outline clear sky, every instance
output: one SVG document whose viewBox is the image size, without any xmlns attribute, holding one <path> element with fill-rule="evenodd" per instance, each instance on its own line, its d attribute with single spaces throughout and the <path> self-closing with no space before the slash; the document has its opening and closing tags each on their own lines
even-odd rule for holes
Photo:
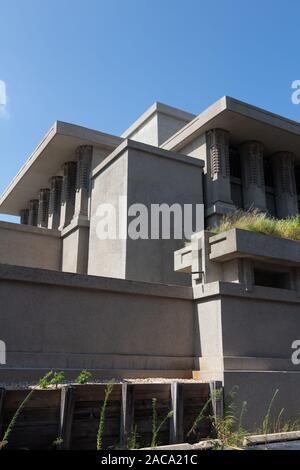
<svg viewBox="0 0 300 470">
<path fill-rule="evenodd" d="M 120 134 L 148 107 L 156 100 L 196 113 L 226 94 L 300 121 L 300 105 L 293 105 L 291 99 L 291 83 L 300 78 L 299 51 L 300 0 L 49 0 L 0 0 L 0 85 L 5 83 L 7 103 L 0 105 L 0 156 L 1 160 L 0 191 L 1 193 L 55 120 L 71 122 L 113 134 Z"/>
</svg>

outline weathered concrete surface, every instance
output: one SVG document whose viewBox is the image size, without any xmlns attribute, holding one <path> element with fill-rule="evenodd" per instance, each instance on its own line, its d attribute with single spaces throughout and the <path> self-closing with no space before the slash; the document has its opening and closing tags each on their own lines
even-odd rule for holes
<svg viewBox="0 0 300 470">
<path fill-rule="evenodd" d="M 25 371 L 30 378 L 31 370 L 41 372 L 46 369 L 75 370 L 90 369 L 98 371 L 98 375 L 103 376 L 107 370 L 108 376 L 127 374 L 134 376 L 134 371 L 138 374 L 159 375 L 161 370 L 163 376 L 175 376 L 183 371 L 183 377 L 190 376 L 194 361 L 193 331 L 195 318 L 191 289 L 135 282 L 33 269 L 0 265 L 1 339 L 6 342 L 7 354 L 7 366 L 0 366 L 0 377 L 5 375 L 7 371 Z"/>
<path fill-rule="evenodd" d="M 203 201 L 202 196 L 202 168 L 203 164 L 200 160 L 161 150 L 151 146 L 131 141 L 126 141 L 119 148 L 94 171 L 92 197 L 88 274 L 108 276 L 154 282 L 191 285 L 190 277 L 174 272 L 173 265 L 173 252 L 184 245 L 183 239 L 174 239 L 171 216 L 171 239 L 162 239 L 160 234 L 158 239 L 133 239 L 127 235 L 127 229 L 132 219 L 140 214 L 132 215 L 127 213 L 129 208 L 136 204 L 142 204 L 148 212 L 150 223 L 151 205 L 169 204 L 168 205 L 178 204 L 183 213 L 184 204 L 202 205 Z M 125 226 L 125 233 L 124 238 L 99 240 L 97 232 L 97 228 L 100 218 L 97 214 L 99 204 L 109 203 L 116 208 L 117 221 L 121 213 Z M 123 196 L 123 204 L 119 205 L 119 196 Z M 148 227 L 148 234 L 151 238 L 151 223 Z"/>
<path fill-rule="evenodd" d="M 272 419 L 276 419 L 283 407 L 285 411 L 282 419 L 295 421 L 300 411 L 300 400 L 298 392 L 300 385 L 300 366 L 292 363 L 292 343 L 298 336 L 300 329 L 299 309 L 300 305 L 296 292 L 270 288 L 254 287 L 253 292 L 247 292 L 240 284 L 215 282 L 194 289 L 198 312 L 199 349 L 198 351 L 201 380 L 223 380 L 226 395 L 236 388 L 237 411 L 245 400 L 247 404 L 247 412 L 244 419 L 245 426 L 254 429 L 261 427 L 274 393 L 278 390 L 272 409 Z"/>
<path fill-rule="evenodd" d="M 263 261 L 267 261 L 275 263 L 278 262 L 289 265 L 296 265 L 300 263 L 300 242 L 293 240 L 270 236 L 247 230 L 233 229 L 226 232 L 223 232 L 213 236 L 209 240 L 211 248 L 210 259 L 216 261 L 221 262 L 238 257 L 246 257 Z"/>
<path fill-rule="evenodd" d="M 62 240 L 62 272 L 69 272 L 81 274 L 87 274 L 88 262 L 89 240 L 89 221 L 85 219 L 81 220 L 77 218 L 76 220 L 73 219 L 72 223 L 65 229 L 61 232 Z"/>
<path fill-rule="evenodd" d="M 134 140 L 152 145 L 159 146 L 171 136 L 195 118 L 194 115 L 164 104 L 156 102 L 135 122 L 122 135 L 123 138 Z"/>
<path fill-rule="evenodd" d="M 264 434 L 252 435 L 246 436 L 243 442 L 243 446 L 248 446 L 261 444 L 280 443 L 291 441 L 298 441 L 298 445 L 300 446 L 300 431 L 291 431 L 289 432 L 270 433 Z"/>
<path fill-rule="evenodd" d="M 21 266 L 33 267 L 54 270 L 61 270 L 61 256 L 62 246 L 59 232 L 55 230 L 47 230 L 26 225 L 22 225 L 0 221 L 0 263 Z"/>
<path fill-rule="evenodd" d="M 198 443 L 194 444 L 190 444 L 186 443 L 169 445 L 155 447 L 151 447 L 139 449 L 140 450 L 145 450 L 162 451 L 164 450 L 169 451 L 186 450 L 190 451 L 195 450 L 212 450 L 216 448 L 217 447 L 222 445 L 221 441 L 217 439 L 211 439 L 209 440 L 201 441 Z"/>
</svg>

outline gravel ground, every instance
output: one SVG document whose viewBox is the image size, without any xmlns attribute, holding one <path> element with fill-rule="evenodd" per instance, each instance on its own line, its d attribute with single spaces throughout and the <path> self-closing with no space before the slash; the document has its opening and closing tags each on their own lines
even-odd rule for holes
<svg viewBox="0 0 300 470">
<path fill-rule="evenodd" d="M 202 381 L 191 379 L 183 379 L 177 378 L 179 379 L 157 378 L 146 378 L 140 379 L 136 378 L 137 379 L 117 379 L 113 382 L 117 384 L 126 383 L 171 383 L 175 382 L 194 383 L 199 383 Z M 3 387 L 7 390 L 20 390 L 24 389 L 35 388 L 39 389 L 36 382 L 25 382 L 21 383 L 12 383 L 4 385 L 0 383 L 0 388 Z M 46 389 L 52 389 L 61 388 L 67 385 L 78 385 L 73 381 L 64 380 L 63 382 L 56 387 L 55 385 L 49 385 Z M 104 384 L 109 382 L 109 379 L 100 379 L 98 380 L 89 380 L 86 385 Z"/>
</svg>

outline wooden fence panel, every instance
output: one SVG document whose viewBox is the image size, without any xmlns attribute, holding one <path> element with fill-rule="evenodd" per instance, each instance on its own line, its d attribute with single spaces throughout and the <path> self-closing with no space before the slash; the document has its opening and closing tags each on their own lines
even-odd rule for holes
<svg viewBox="0 0 300 470">
<path fill-rule="evenodd" d="M 31 397 L 23 409 L 18 418 L 11 434 L 7 448 L 10 449 L 32 449 L 36 450 L 41 449 L 49 450 L 54 448 L 54 442 L 59 436 L 60 406 L 60 390 L 35 390 Z M 1 440 L 6 429 L 16 411 L 29 392 L 28 390 L 9 390 L 5 393 L 2 413 Z"/>
<path fill-rule="evenodd" d="M 127 384 L 128 393 L 129 397 L 133 395 L 133 399 L 131 399 L 131 403 L 133 403 L 132 418 L 132 422 L 130 427 L 131 433 L 136 432 L 136 437 L 139 447 L 149 446 L 151 444 L 153 419 L 153 399 L 156 399 L 156 405 L 157 425 L 158 427 L 167 415 L 172 410 L 171 395 L 171 384 L 151 384 Z M 168 419 L 161 429 L 158 435 L 158 443 L 161 445 L 169 443 L 170 437 L 170 419 Z"/>
<path fill-rule="evenodd" d="M 74 410 L 71 435 L 71 449 L 84 450 L 96 450 L 97 436 L 100 419 L 100 412 L 105 396 L 105 385 L 79 385 L 74 387 Z M 121 384 L 115 384 L 112 392 L 109 398 L 105 416 L 105 426 L 103 438 L 103 448 L 116 448 L 120 447 L 120 429 L 121 411 L 122 389 Z"/>
<path fill-rule="evenodd" d="M 194 443 L 198 442 L 202 439 L 207 438 L 211 432 L 211 421 L 207 419 L 207 416 L 213 414 L 210 398 L 210 387 L 208 383 L 178 383 L 178 387 L 182 388 L 180 394 L 182 402 L 181 407 L 182 405 L 182 438 L 183 442 Z M 196 427 L 196 421 L 203 412 L 203 415 L 199 421 L 198 425 Z M 205 413 L 204 409 L 205 406 Z"/>
<path fill-rule="evenodd" d="M 133 383 L 115 384 L 108 401 L 105 415 L 103 441 L 103 449 L 115 449 L 127 447 L 135 432 L 138 448 L 151 445 L 153 426 L 153 399 L 156 399 L 157 428 L 172 409 L 174 415 L 166 420 L 157 437 L 157 446 L 177 442 L 197 442 L 211 435 L 211 422 L 203 416 L 199 425 L 192 427 L 206 404 L 206 415 L 222 415 L 222 395 L 218 394 L 216 400 L 209 399 L 216 389 L 222 391 L 221 383 L 201 383 L 175 382 L 171 383 Z M 42 449 L 47 450 L 56 449 L 95 450 L 100 419 L 100 412 L 104 402 L 106 385 L 101 383 L 92 385 L 74 385 L 55 390 L 35 390 L 19 416 L 9 439 L 8 449 Z M 28 394 L 30 390 L 6 390 L 0 389 L 0 441 L 8 425 L 19 406 Z M 59 446 L 52 445 L 59 438 L 63 439 Z"/>
</svg>

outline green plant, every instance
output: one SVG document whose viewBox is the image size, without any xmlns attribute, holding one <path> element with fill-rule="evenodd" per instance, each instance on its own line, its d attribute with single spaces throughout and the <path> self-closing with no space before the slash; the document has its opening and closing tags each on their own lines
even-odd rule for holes
<svg viewBox="0 0 300 470">
<path fill-rule="evenodd" d="M 137 439 L 138 441 L 137 425 L 135 425 L 134 429 L 130 435 L 127 441 L 127 449 L 129 450 L 133 450 L 138 448 L 138 444 Z"/>
<path fill-rule="evenodd" d="M 82 370 L 79 375 L 76 379 L 75 382 L 82 385 L 87 383 L 88 381 L 92 376 L 92 375 L 89 371 L 85 370 Z"/>
<path fill-rule="evenodd" d="M 53 371 L 49 371 L 43 378 L 42 377 L 38 383 L 38 386 L 43 389 L 45 389 L 49 386 L 51 381 L 50 378 L 53 374 Z"/>
<path fill-rule="evenodd" d="M 193 423 L 191 428 L 190 429 L 187 434 L 187 437 L 190 437 L 192 433 L 193 434 L 197 434 L 196 433 L 200 425 L 203 421 L 203 420 L 207 419 L 211 420 L 212 417 L 209 415 L 207 415 L 207 411 L 210 406 L 212 402 L 213 397 L 211 396 L 205 403 Z"/>
<path fill-rule="evenodd" d="M 64 372 L 62 371 L 58 372 L 55 372 L 52 379 L 50 380 L 50 384 L 55 385 L 56 389 L 58 385 L 59 384 L 64 380 L 65 376 Z"/>
<path fill-rule="evenodd" d="M 169 411 L 165 417 L 161 422 L 162 423 L 158 424 L 157 415 L 157 399 L 153 397 L 152 402 L 152 434 L 151 447 L 157 447 L 158 443 L 157 439 L 159 433 L 166 422 L 169 419 L 173 416 L 173 411 Z"/>
<path fill-rule="evenodd" d="M 271 412 L 273 405 L 277 395 L 278 395 L 279 391 L 280 390 L 276 389 L 272 398 L 269 405 L 267 413 L 263 421 L 262 430 L 263 434 L 267 434 L 271 432 L 270 424 L 270 420 Z"/>
<path fill-rule="evenodd" d="M 22 411 L 26 404 L 30 399 L 36 388 L 33 388 L 27 395 L 23 401 L 21 403 L 14 414 L 5 432 L 2 440 L 0 443 L 0 450 L 4 449 L 8 444 L 10 436 Z M 46 374 L 40 381 L 40 382 L 44 380 L 46 381 L 51 376 L 52 372 L 52 371 Z"/>
<path fill-rule="evenodd" d="M 243 424 L 242 426 L 243 420 L 243 419 L 247 411 L 247 402 L 245 401 L 243 401 L 241 409 L 241 411 L 238 424 L 238 430 L 243 430 Z"/>
<path fill-rule="evenodd" d="M 300 214 L 279 220 L 269 216 L 254 209 L 245 212 L 241 210 L 238 210 L 223 218 L 219 226 L 212 228 L 211 231 L 215 233 L 220 233 L 235 228 L 253 231 L 264 234 L 284 238 L 296 240 L 300 240 Z"/>
<path fill-rule="evenodd" d="M 242 428 L 242 422 L 244 415 L 246 411 L 246 402 L 243 402 L 240 415 L 239 420 L 237 420 L 236 415 L 236 411 L 235 400 L 237 392 L 236 392 L 235 388 L 229 392 L 225 399 L 224 408 L 224 413 L 222 418 L 216 417 L 213 418 L 213 425 L 216 435 L 217 439 L 222 443 L 221 448 L 241 449 L 243 445 L 244 437 L 248 434 L 246 430 Z"/>
<path fill-rule="evenodd" d="M 103 437 L 105 426 L 105 418 L 106 410 L 109 398 L 113 390 L 114 385 L 114 381 L 111 381 L 106 385 L 104 399 L 102 407 L 101 407 L 99 424 L 97 436 L 97 450 L 102 450 L 103 441 Z"/>
<path fill-rule="evenodd" d="M 59 448 L 63 443 L 63 439 L 61 437 L 57 437 L 53 442 L 54 443 L 52 443 L 55 448 Z"/>
</svg>

